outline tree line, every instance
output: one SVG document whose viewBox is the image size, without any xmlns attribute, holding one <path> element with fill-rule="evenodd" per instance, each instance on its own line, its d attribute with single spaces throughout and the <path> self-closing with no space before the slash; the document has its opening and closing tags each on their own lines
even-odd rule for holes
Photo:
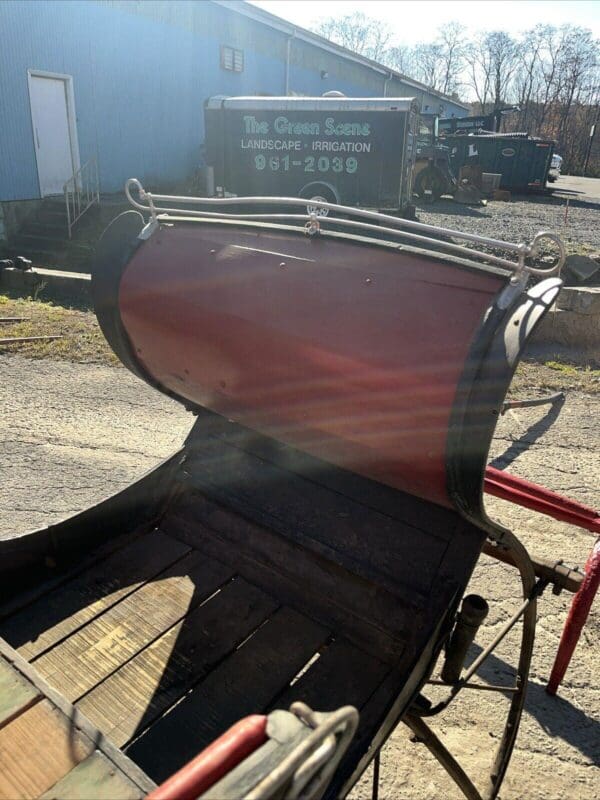
<svg viewBox="0 0 600 800">
<path fill-rule="evenodd" d="M 377 61 L 456 99 L 465 98 L 472 103 L 473 113 L 483 114 L 514 104 L 519 110 L 503 117 L 503 130 L 526 132 L 556 141 L 556 150 L 564 157 L 563 172 L 581 175 L 590 155 L 586 174 L 600 176 L 600 43 L 589 29 L 570 25 L 556 26 L 540 24 L 514 37 L 501 30 L 485 31 L 471 37 L 460 23 L 453 22 L 438 29 L 433 38 L 411 45 L 393 44 L 393 32 L 385 23 L 358 13 L 342 17 L 322 19 L 314 28 L 315 32 L 356 52 Z M 599 129 L 591 148 L 590 131 L 597 121 Z"/>
</svg>

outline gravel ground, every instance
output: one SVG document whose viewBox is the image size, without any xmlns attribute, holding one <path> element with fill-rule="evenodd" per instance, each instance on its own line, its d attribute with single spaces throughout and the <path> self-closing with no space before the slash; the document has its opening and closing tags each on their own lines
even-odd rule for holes
<svg viewBox="0 0 600 800">
<path fill-rule="evenodd" d="M 176 404 L 154 392 L 124 370 L 106 366 L 30 360 L 16 355 L 0 356 L 3 378 L 1 389 L 4 411 L 0 425 L 4 454 L 0 478 L 0 537 L 19 535 L 73 513 L 128 484 L 181 443 L 193 419 Z M 596 603 L 558 700 L 549 698 L 542 689 L 552 663 L 570 599 L 568 595 L 557 597 L 548 592 L 541 601 L 539 627 L 526 712 L 514 757 L 502 793 L 503 800 L 600 800 L 599 776 L 593 765 L 600 761 L 600 691 L 597 686 L 600 610 Z M 495 463 L 596 507 L 600 504 L 599 426 L 600 398 L 571 390 L 563 407 L 550 411 L 546 408 L 513 410 L 501 418 L 492 451 Z M 382 800 L 435 800 L 461 796 L 422 745 L 412 744 L 404 728 L 397 729 L 382 753 Z M 497 695 L 465 693 L 458 706 L 453 707 L 434 725 L 475 778 L 484 776 L 501 728 L 495 723 L 502 702 Z M 593 542 L 590 534 L 492 498 L 488 505 L 490 513 L 517 531 L 534 553 L 547 557 L 562 557 L 570 564 L 583 564 Z M 471 587 L 486 597 L 493 608 L 480 643 L 489 638 L 518 602 L 518 587 L 512 570 L 482 558 Z M 514 639 L 508 639 L 481 676 L 496 683 L 514 657 Z M 355 798 L 371 797 L 368 774 L 352 794 Z"/>
<path fill-rule="evenodd" d="M 549 230 L 561 235 L 569 252 L 583 252 L 600 253 L 600 227 L 597 222 L 600 209 L 600 200 L 580 199 L 575 196 L 569 197 L 568 219 L 565 224 L 567 196 L 558 194 L 545 196 L 532 194 L 525 196 L 515 195 L 510 202 L 489 201 L 487 206 L 465 206 L 448 199 L 442 199 L 433 206 L 420 206 L 417 211 L 419 220 L 423 222 L 513 242 L 529 240 L 540 230 Z"/>
</svg>

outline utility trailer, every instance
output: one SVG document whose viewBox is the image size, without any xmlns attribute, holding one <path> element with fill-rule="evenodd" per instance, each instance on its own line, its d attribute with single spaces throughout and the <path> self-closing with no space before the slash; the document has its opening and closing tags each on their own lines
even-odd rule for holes
<svg viewBox="0 0 600 800">
<path fill-rule="evenodd" d="M 351 98 L 337 97 L 212 97 L 205 105 L 206 157 L 208 168 L 213 171 L 216 194 L 220 196 L 260 196 L 314 198 L 334 203 L 410 214 L 412 198 L 412 177 L 415 154 L 414 142 L 419 113 L 415 99 L 381 98 Z"/>
</svg>

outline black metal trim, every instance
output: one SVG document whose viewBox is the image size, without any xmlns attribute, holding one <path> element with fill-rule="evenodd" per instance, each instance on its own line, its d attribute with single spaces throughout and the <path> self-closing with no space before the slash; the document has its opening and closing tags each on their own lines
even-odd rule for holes
<svg viewBox="0 0 600 800">
<path fill-rule="evenodd" d="M 136 211 L 126 211 L 115 218 L 104 231 L 100 239 L 92 267 L 91 291 L 95 312 L 101 329 L 110 346 L 124 365 L 139 377 L 157 388 L 158 386 L 139 364 L 128 336 L 121 319 L 118 299 L 120 282 L 126 266 L 142 242 L 138 237 L 145 224 L 142 214 Z"/>
<path fill-rule="evenodd" d="M 557 278 L 548 278 L 526 291 L 522 284 L 508 285 L 500 292 L 487 312 L 473 341 L 467 362 L 457 390 L 447 437 L 446 462 L 447 490 L 453 503 L 463 516 L 492 535 L 502 532 L 503 528 L 488 518 L 483 505 L 483 486 L 490 445 L 506 394 L 521 356 L 530 337 L 554 302 L 563 282 Z"/>
</svg>

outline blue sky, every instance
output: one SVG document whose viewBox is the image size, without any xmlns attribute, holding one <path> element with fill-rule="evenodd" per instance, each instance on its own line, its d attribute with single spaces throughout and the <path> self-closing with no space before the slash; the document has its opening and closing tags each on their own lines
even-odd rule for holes
<svg viewBox="0 0 600 800">
<path fill-rule="evenodd" d="M 395 33 L 395 42 L 408 44 L 428 39 L 427 33 L 452 20 L 457 20 L 473 31 L 492 29 L 501 29 L 513 34 L 539 23 L 558 25 L 566 23 L 590 28 L 596 36 L 600 38 L 600 3 L 596 0 L 368 0 L 331 0 L 325 3 L 321 0 L 249 0 L 254 4 L 274 14 L 303 27 L 309 27 L 322 16 L 341 16 L 358 11 L 387 22 Z"/>
</svg>

